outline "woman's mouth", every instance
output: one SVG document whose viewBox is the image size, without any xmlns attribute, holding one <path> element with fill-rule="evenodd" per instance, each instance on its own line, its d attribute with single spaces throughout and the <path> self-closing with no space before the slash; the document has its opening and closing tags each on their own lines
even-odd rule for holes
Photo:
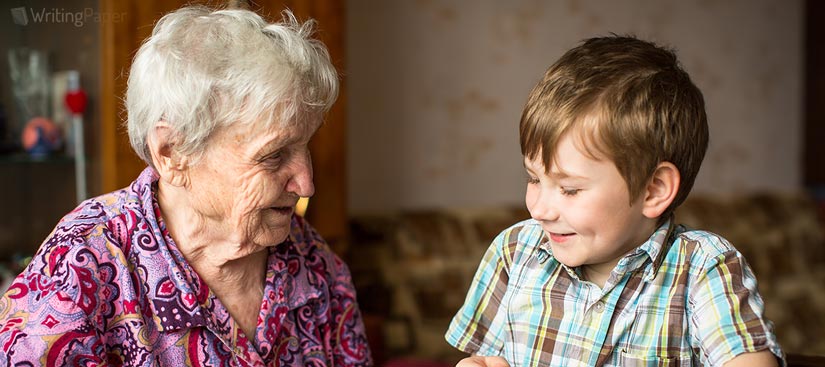
<svg viewBox="0 0 825 367">
<path fill-rule="evenodd" d="M 277 214 L 287 216 L 291 215 L 293 210 L 293 207 L 271 207 L 270 209 L 276 212 Z"/>
</svg>

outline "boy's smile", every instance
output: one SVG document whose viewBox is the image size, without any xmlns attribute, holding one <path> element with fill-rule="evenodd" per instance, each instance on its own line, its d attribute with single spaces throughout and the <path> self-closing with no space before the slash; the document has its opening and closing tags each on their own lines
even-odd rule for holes
<svg viewBox="0 0 825 367">
<path fill-rule="evenodd" d="M 576 234 L 574 233 L 563 233 L 565 234 L 559 233 L 547 232 L 545 231 L 552 241 L 560 244 L 565 242 L 573 236 Z"/>
<path fill-rule="evenodd" d="M 538 153 L 534 160 L 525 158 L 524 164 L 528 175 L 528 182 L 526 194 L 526 204 L 532 218 L 540 222 L 549 241 L 554 257 L 570 268 L 584 266 L 587 273 L 606 275 L 601 279 L 588 279 L 602 285 L 621 257 L 643 243 L 656 229 L 656 219 L 647 218 L 642 212 L 644 193 L 631 201 L 626 183 L 613 162 L 606 159 L 596 159 L 584 153 L 580 146 L 587 143 L 574 132 L 565 134 L 558 142 L 555 157 L 555 164 L 547 172 Z"/>
</svg>

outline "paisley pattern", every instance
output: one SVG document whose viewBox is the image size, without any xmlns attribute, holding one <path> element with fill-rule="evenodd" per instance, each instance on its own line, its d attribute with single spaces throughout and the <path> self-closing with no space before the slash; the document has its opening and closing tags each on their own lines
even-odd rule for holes
<svg viewBox="0 0 825 367">
<path fill-rule="evenodd" d="M 147 168 L 129 188 L 85 201 L 61 220 L 26 269 L 17 278 L 0 300 L 0 366 L 370 366 L 372 362 L 349 271 L 344 263 L 331 252 L 321 237 L 300 217 L 293 217 L 290 236 L 282 243 L 270 248 L 266 281 L 256 335 L 248 336 L 243 333 L 220 302 L 184 259 L 166 230 L 153 193 L 158 177 L 153 169 Z"/>
</svg>

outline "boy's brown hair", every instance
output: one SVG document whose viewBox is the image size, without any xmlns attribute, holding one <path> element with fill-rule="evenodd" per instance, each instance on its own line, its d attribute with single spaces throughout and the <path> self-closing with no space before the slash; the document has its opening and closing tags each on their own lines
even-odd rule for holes
<svg viewBox="0 0 825 367">
<path fill-rule="evenodd" d="M 547 70 L 542 80 L 531 91 L 520 121 L 520 140 L 522 155 L 531 160 L 540 155 L 545 168 L 549 171 L 555 158 L 557 144 L 565 133 L 576 132 L 579 146 L 593 158 L 612 160 L 625 181 L 632 201 L 641 194 L 658 164 L 664 161 L 674 163 L 681 175 L 681 183 L 675 199 L 660 217 L 662 222 L 684 201 L 691 189 L 704 157 L 708 143 L 708 126 L 702 93 L 692 82 L 689 76 L 682 68 L 673 51 L 635 37 L 611 35 L 607 37 L 591 38 L 566 53 Z"/>
</svg>

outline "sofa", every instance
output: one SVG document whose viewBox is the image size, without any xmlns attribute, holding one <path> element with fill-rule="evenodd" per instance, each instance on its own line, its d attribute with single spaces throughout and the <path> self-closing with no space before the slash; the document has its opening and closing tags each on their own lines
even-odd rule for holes
<svg viewBox="0 0 825 367">
<path fill-rule="evenodd" d="M 425 365 L 429 366 L 452 365 L 464 356 L 446 343 L 443 336 L 451 318 L 462 303 L 479 261 L 492 240 L 502 229 L 530 216 L 523 207 L 491 207 L 487 208 L 453 208 L 353 215 L 350 220 L 351 236 L 349 250 L 344 256 L 352 272 L 376 361 L 378 366 Z M 779 341 L 785 351 L 792 354 L 825 355 L 825 227 L 823 205 L 805 193 L 754 193 L 732 197 L 693 195 L 677 210 L 677 221 L 693 227 L 713 231 L 726 237 L 745 255 L 757 276 L 759 289 L 765 301 L 767 317 L 774 322 Z M 420 361 L 418 364 L 397 361 Z"/>
</svg>

